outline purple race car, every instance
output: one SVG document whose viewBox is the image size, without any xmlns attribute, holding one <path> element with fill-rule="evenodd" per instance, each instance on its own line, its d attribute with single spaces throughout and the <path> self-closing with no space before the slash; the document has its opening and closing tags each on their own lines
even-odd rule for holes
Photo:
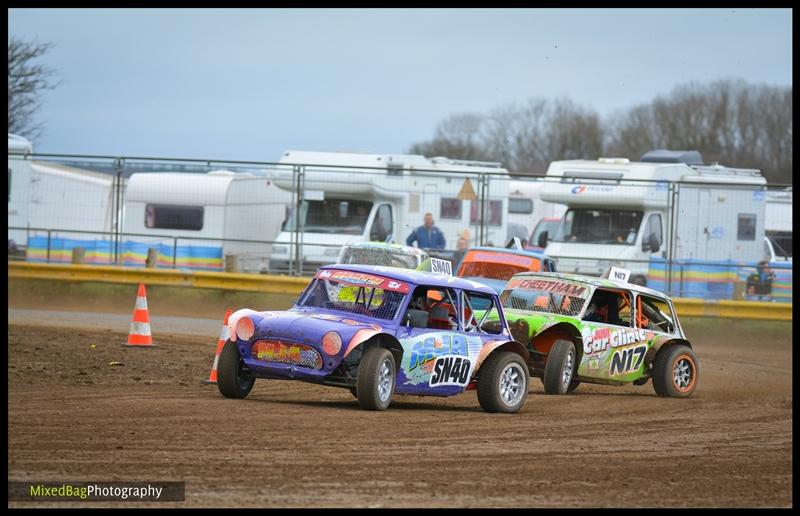
<svg viewBox="0 0 800 516">
<path fill-rule="evenodd" d="M 385 410 L 389 405 L 393 394 L 450 396 L 476 388 L 480 405 L 488 412 L 517 412 L 527 399 L 529 379 L 526 348 L 512 339 L 496 293 L 491 289 L 478 283 L 450 276 L 379 266 L 339 264 L 322 267 L 291 309 L 284 311 L 257 312 L 245 309 L 235 312 L 229 319 L 230 337 L 220 354 L 218 369 L 218 389 L 227 398 L 244 398 L 250 393 L 256 378 L 297 380 L 350 389 L 364 410 Z M 474 312 L 472 306 L 481 306 L 481 310 Z"/>
</svg>

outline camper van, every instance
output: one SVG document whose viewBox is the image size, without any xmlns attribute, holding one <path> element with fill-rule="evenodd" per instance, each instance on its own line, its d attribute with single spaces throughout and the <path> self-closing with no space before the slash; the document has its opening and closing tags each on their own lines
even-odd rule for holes
<svg viewBox="0 0 800 516">
<path fill-rule="evenodd" d="M 766 201 L 765 230 L 767 239 L 765 243 L 767 254 L 771 262 L 792 262 L 792 186 L 783 190 L 766 192 Z"/>
<path fill-rule="evenodd" d="M 539 243 L 546 244 L 546 253 L 556 259 L 558 270 L 598 276 L 604 274 L 612 265 L 631 270 L 630 282 L 647 286 L 654 278 L 663 284 L 664 266 L 655 266 L 653 262 L 678 261 L 691 266 L 684 271 L 683 281 L 700 283 L 730 278 L 731 289 L 736 276 L 735 269 L 710 270 L 712 263 L 755 263 L 762 259 L 764 251 L 765 197 L 765 180 L 758 170 L 725 167 L 717 164 L 705 166 L 698 151 L 659 151 L 646 153 L 638 163 L 621 158 L 601 158 L 597 160 L 573 160 L 552 162 L 547 171 L 548 180 L 540 192 L 543 200 L 565 204 L 567 210 L 554 235 L 544 234 Z M 671 182 L 681 182 L 678 195 L 672 195 Z M 693 291 L 688 290 L 681 295 L 691 295 Z"/>
<path fill-rule="evenodd" d="M 432 213 L 437 227 L 443 232 L 447 249 L 455 249 L 459 232 L 469 228 L 473 237 L 472 246 L 480 243 L 480 202 L 468 199 L 470 193 L 480 195 L 479 174 L 492 174 L 487 196 L 489 205 L 484 206 L 487 222 L 482 241 L 502 246 L 506 236 L 508 193 L 508 172 L 497 163 L 455 160 L 441 157 L 429 158 L 419 155 L 394 155 L 344 152 L 289 151 L 284 152 L 279 165 L 268 173 L 281 188 L 292 190 L 295 177 L 302 171 L 304 188 L 299 215 L 293 210 L 278 237 L 270 264 L 270 271 L 287 273 L 296 261 L 296 249 L 302 248 L 303 273 L 315 271 L 320 265 L 335 263 L 342 246 L 363 241 L 389 241 L 404 244 L 414 228 L 422 224 L 426 212 Z"/>
<path fill-rule="evenodd" d="M 508 222 L 522 225 L 526 229 L 524 238 L 527 240 L 536 226 L 544 219 L 560 219 L 567 208 L 562 204 L 548 202 L 541 200 L 540 193 L 544 182 L 538 178 L 527 180 L 509 180 Z M 533 241 L 528 245 L 536 245 Z"/>
<path fill-rule="evenodd" d="M 158 249 L 158 266 L 183 268 L 215 271 L 226 269 L 244 272 L 266 272 L 272 245 L 268 243 L 275 239 L 291 202 L 291 194 L 275 186 L 269 179 L 248 173 L 237 173 L 225 170 L 216 170 L 204 174 L 192 173 L 135 173 L 130 177 L 125 197 L 125 215 L 124 230 L 125 248 L 124 265 L 144 265 L 150 248 Z M 221 239 L 251 240 L 260 242 L 234 242 Z"/>
</svg>

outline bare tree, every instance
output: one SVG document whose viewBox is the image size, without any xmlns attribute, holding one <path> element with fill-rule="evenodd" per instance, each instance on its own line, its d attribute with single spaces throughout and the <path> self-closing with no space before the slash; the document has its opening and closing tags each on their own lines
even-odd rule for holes
<svg viewBox="0 0 800 516">
<path fill-rule="evenodd" d="M 648 150 L 658 148 L 699 150 L 707 163 L 718 162 L 725 165 L 760 169 L 769 182 L 790 183 L 792 175 L 792 108 L 791 87 L 756 85 L 740 80 L 727 79 L 706 84 L 690 83 L 676 87 L 669 94 L 656 97 L 652 102 L 640 105 L 612 116 L 607 123 L 607 154 L 637 159 Z"/>
<path fill-rule="evenodd" d="M 34 62 L 49 51 L 54 46 L 50 43 L 42 43 L 35 41 L 26 41 L 16 37 L 10 36 L 8 40 L 8 132 L 22 135 L 34 140 L 40 136 L 43 130 L 43 123 L 35 121 L 35 115 L 41 105 L 41 95 L 43 90 L 52 89 L 58 84 L 51 81 L 55 71 L 45 65 Z"/>
<path fill-rule="evenodd" d="M 421 154 L 428 157 L 444 156 L 455 159 L 476 160 L 482 160 L 486 161 L 495 159 L 486 152 L 481 133 L 485 120 L 483 116 L 475 113 L 461 113 L 452 115 L 438 123 L 432 140 L 415 143 L 410 148 L 411 154 Z"/>
</svg>

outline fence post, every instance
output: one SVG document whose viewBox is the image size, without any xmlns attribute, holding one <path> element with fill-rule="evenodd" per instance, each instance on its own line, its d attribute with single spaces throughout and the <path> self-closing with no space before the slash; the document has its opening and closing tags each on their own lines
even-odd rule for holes
<svg viewBox="0 0 800 516">
<path fill-rule="evenodd" d="M 177 255 L 177 247 L 178 237 L 173 237 L 174 242 L 173 245 L 173 269 L 176 269 Z"/>
<path fill-rule="evenodd" d="M 146 261 L 145 268 L 156 268 L 158 260 L 159 249 L 155 248 L 148 248 Z"/>
<path fill-rule="evenodd" d="M 47 230 L 47 248 L 46 259 L 46 263 L 50 263 L 51 247 L 51 230 Z"/>
</svg>

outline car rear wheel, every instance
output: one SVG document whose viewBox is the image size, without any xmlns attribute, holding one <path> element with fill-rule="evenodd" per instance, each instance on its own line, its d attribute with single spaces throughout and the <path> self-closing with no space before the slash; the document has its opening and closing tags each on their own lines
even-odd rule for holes
<svg viewBox="0 0 800 516">
<path fill-rule="evenodd" d="M 699 363 L 692 349 L 684 345 L 676 345 L 661 350 L 655 358 L 652 379 L 655 392 L 660 396 L 679 397 L 685 398 L 691 396 L 697 387 L 699 378 Z"/>
<path fill-rule="evenodd" d="M 477 388 L 478 399 L 481 406 L 485 411 L 495 413 L 515 413 L 524 405 L 528 394 L 529 376 L 527 364 L 518 354 L 507 351 L 499 351 L 490 356 L 480 369 Z"/>
<path fill-rule="evenodd" d="M 572 391 L 578 386 L 579 382 L 573 384 L 573 380 L 574 372 L 577 368 L 577 364 L 575 347 L 572 342 L 565 340 L 556 340 L 550 350 L 548 354 L 543 377 L 544 390 L 546 394 L 564 394 Z"/>
<path fill-rule="evenodd" d="M 385 410 L 390 404 L 395 385 L 396 373 L 396 365 L 394 357 L 390 351 L 384 348 L 374 347 L 367 350 L 364 354 L 359 365 L 357 381 L 356 394 L 360 407 L 366 410 Z"/>
<path fill-rule="evenodd" d="M 254 385 L 255 379 L 247 374 L 244 370 L 244 363 L 234 342 L 228 340 L 225 344 L 220 354 L 218 366 L 218 371 L 217 385 L 219 390 L 222 395 L 228 398 L 235 398 L 239 399 L 244 398 L 248 395 Z"/>
</svg>

